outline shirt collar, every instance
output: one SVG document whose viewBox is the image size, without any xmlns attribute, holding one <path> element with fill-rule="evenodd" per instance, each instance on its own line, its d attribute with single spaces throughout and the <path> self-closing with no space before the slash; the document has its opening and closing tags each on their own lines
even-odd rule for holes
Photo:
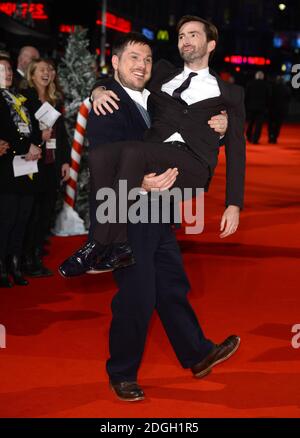
<svg viewBox="0 0 300 438">
<path fill-rule="evenodd" d="M 25 77 L 25 75 L 23 71 L 19 69 L 17 69 L 17 72 L 23 77 Z"/>
<path fill-rule="evenodd" d="M 209 67 L 204 68 L 197 71 L 191 70 L 189 67 L 185 66 L 184 67 L 184 76 L 186 77 L 192 72 L 193 72 L 197 73 L 198 77 L 202 79 L 208 76 L 209 74 Z"/>
<path fill-rule="evenodd" d="M 147 109 L 147 101 L 150 94 L 149 90 L 145 89 L 142 91 L 133 90 L 129 88 L 122 85 L 121 84 L 122 87 L 127 93 L 131 98 L 133 100 L 144 107 L 144 109 L 148 110 Z"/>
</svg>

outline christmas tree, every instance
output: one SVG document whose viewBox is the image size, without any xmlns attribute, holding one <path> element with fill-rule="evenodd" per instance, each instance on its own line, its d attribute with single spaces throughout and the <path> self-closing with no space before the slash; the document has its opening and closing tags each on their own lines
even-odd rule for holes
<svg viewBox="0 0 300 438">
<path fill-rule="evenodd" d="M 58 67 L 58 74 L 60 83 L 64 93 L 64 102 L 66 127 L 71 145 L 73 141 L 75 122 L 80 105 L 89 95 L 96 78 L 95 67 L 96 58 L 88 51 L 89 42 L 87 35 L 87 30 L 76 26 L 74 33 L 70 34 L 67 43 L 65 54 Z M 88 207 L 89 177 L 87 163 L 87 143 L 85 140 L 85 146 L 80 165 L 80 171 L 78 181 L 76 201 L 75 207 L 79 214 L 84 220 L 87 226 L 89 222 Z"/>
</svg>

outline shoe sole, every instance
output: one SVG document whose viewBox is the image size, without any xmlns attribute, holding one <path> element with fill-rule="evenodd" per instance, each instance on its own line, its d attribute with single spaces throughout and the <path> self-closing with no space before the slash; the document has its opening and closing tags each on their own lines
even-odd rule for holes
<svg viewBox="0 0 300 438">
<path fill-rule="evenodd" d="M 86 271 L 86 274 L 93 274 L 91 275 L 99 274 L 107 272 L 110 272 L 114 270 L 116 268 L 110 268 L 112 269 L 100 270 L 92 270 Z"/>
<path fill-rule="evenodd" d="M 100 270 L 91 270 L 85 272 L 88 274 L 99 274 L 107 272 L 110 272 L 120 268 L 124 268 L 133 265 L 135 262 L 135 260 L 131 259 L 130 261 L 118 264 L 116 267 L 110 269 Z"/>
<path fill-rule="evenodd" d="M 226 356 L 213 363 L 209 368 L 199 373 L 194 375 L 195 378 L 200 378 L 204 377 L 211 372 L 213 367 L 225 361 L 231 357 L 237 350 L 239 347 L 241 339 L 239 337 L 238 340 L 237 344 L 233 350 Z"/>
<path fill-rule="evenodd" d="M 110 387 L 112 391 L 115 395 L 120 401 L 131 402 L 142 401 L 146 398 L 144 396 L 142 397 L 138 397 L 130 399 L 122 398 L 119 396 L 118 395 L 112 386 L 110 384 Z"/>
</svg>

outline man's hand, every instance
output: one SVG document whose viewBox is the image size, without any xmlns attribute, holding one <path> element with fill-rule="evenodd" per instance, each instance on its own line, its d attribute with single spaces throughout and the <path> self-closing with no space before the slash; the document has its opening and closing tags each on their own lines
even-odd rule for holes
<svg viewBox="0 0 300 438">
<path fill-rule="evenodd" d="M 65 183 L 70 177 L 70 167 L 69 163 L 64 163 L 61 168 L 61 173 L 62 179 Z"/>
<path fill-rule="evenodd" d="M 172 187 L 177 177 L 178 173 L 178 169 L 176 168 L 169 168 L 163 173 L 159 175 L 156 175 L 156 173 L 152 173 L 145 175 L 141 186 L 144 190 L 148 192 L 151 191 L 163 191 L 168 189 Z"/>
<path fill-rule="evenodd" d="M 113 91 L 109 90 L 105 90 L 105 89 L 101 87 L 98 87 L 93 90 L 92 94 L 93 102 L 93 108 L 95 113 L 99 116 L 101 115 L 99 114 L 105 115 L 107 114 L 107 110 L 111 115 L 114 111 L 112 107 L 116 110 L 120 109 L 119 108 L 117 101 L 121 101 L 120 100 L 117 95 Z"/>
<path fill-rule="evenodd" d="M 222 111 L 220 112 L 222 113 L 212 117 L 211 118 L 208 122 L 209 126 L 217 132 L 220 136 L 224 136 L 227 130 L 228 126 L 228 116 L 226 111 Z"/>
<path fill-rule="evenodd" d="M 7 149 L 8 150 L 10 146 L 9 145 L 6 141 L 0 139 L 0 156 L 1 156 L 7 153 Z"/>
<path fill-rule="evenodd" d="M 28 152 L 25 156 L 25 160 L 28 161 L 33 161 L 41 159 L 42 153 L 41 149 L 33 144 L 31 144 Z"/>
<path fill-rule="evenodd" d="M 236 232 L 237 229 L 239 224 L 239 218 L 240 210 L 239 206 L 229 205 L 224 212 L 221 221 L 220 227 L 221 235 L 220 233 L 220 238 L 224 238 Z"/>
</svg>

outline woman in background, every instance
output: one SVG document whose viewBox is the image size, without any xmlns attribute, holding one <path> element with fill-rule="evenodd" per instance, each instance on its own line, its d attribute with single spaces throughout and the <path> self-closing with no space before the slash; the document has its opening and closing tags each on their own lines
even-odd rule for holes
<svg viewBox="0 0 300 438">
<path fill-rule="evenodd" d="M 40 175 L 39 188 L 36 194 L 32 216 L 26 235 L 25 262 L 25 268 L 27 273 L 32 276 L 48 276 L 53 275 L 51 271 L 43 265 L 42 258 L 43 246 L 49 230 L 51 220 L 54 213 L 58 190 L 61 184 L 69 179 L 70 171 L 70 148 L 62 114 L 52 128 L 42 127 L 42 137 L 45 144 L 45 151 L 42 158 L 42 170 Z M 32 103 L 32 108 L 35 113 L 40 108 L 43 103 L 48 102 L 59 111 L 62 111 L 61 93 L 59 93 L 55 85 L 55 77 L 50 68 L 49 60 L 42 59 L 32 60 L 28 67 L 26 77 L 28 85 L 22 92 L 29 98 Z"/>
</svg>

